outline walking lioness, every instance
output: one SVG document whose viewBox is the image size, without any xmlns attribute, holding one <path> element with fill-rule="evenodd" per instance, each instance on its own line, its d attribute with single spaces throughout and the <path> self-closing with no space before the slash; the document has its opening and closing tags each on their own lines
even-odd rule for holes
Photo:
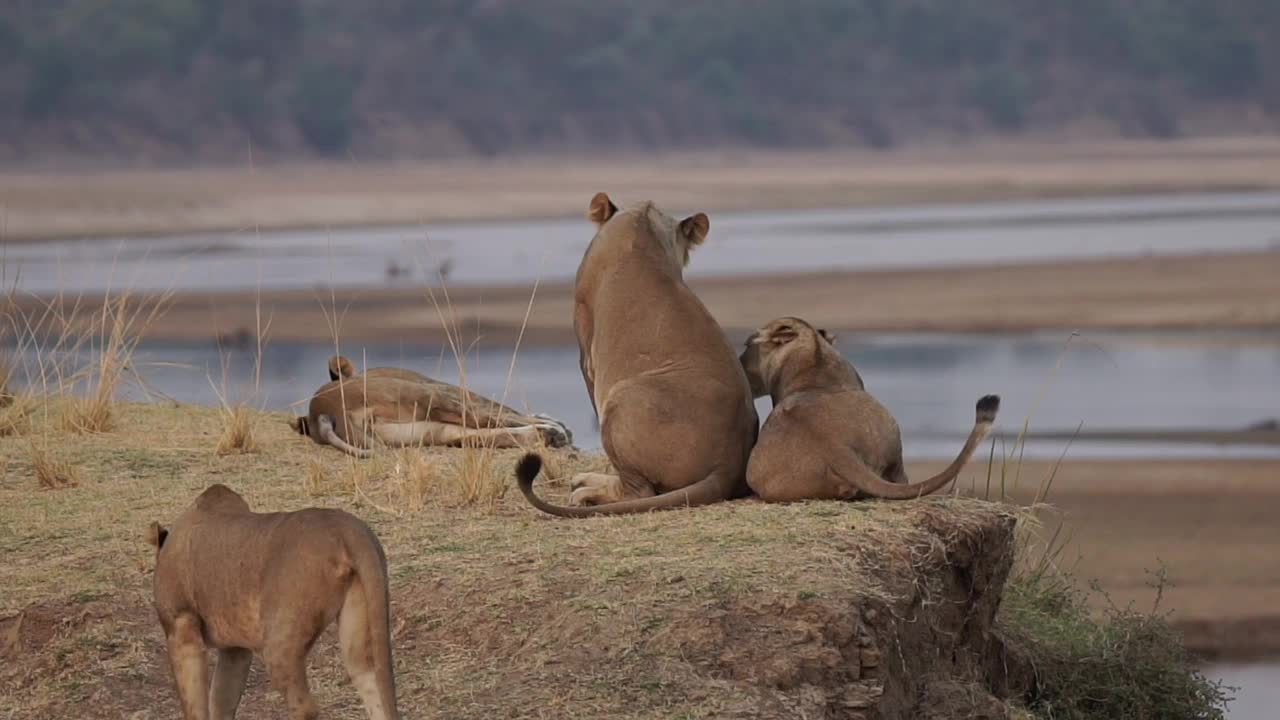
<svg viewBox="0 0 1280 720">
<path fill-rule="evenodd" d="M 229 720 L 235 716 L 254 652 L 264 660 L 273 686 L 285 697 L 290 720 L 311 720 L 320 714 L 306 681 L 306 654 L 321 633 L 335 618 L 345 666 L 371 720 L 398 720 L 390 636 L 388 576 L 383 548 L 366 524 L 344 511 L 314 508 L 282 513 L 254 513 L 237 493 L 218 483 L 205 490 L 168 530 L 153 522 L 148 539 L 157 549 L 153 601 L 165 635 L 182 712 L 185 720 Z M 210 688 L 206 648 L 217 649 L 217 660 Z"/>
<path fill-rule="evenodd" d="M 716 321 L 682 279 L 691 249 L 704 241 L 710 227 L 706 214 L 698 213 L 678 222 L 647 201 L 621 213 L 604 193 L 595 195 L 587 213 L 598 229 L 582 260 L 575 281 L 574 323 L 580 350 L 580 364 L 587 390 L 600 419 L 603 448 L 619 474 L 585 473 L 573 477 L 571 503 L 577 507 L 554 506 L 537 497 L 531 486 L 542 465 L 537 454 L 526 455 L 517 466 L 517 480 L 528 502 L 548 513 L 569 517 L 629 513 L 711 503 L 746 494 L 745 467 L 757 430 L 757 419 L 750 390 L 735 353 Z"/>
<path fill-rule="evenodd" d="M 770 395 L 774 404 L 750 458 L 746 480 L 753 491 L 767 502 L 812 499 L 851 499 L 864 496 L 891 499 L 914 498 L 934 492 L 955 479 L 989 431 L 998 411 L 999 397 L 990 394 L 977 401 L 975 425 L 957 458 L 941 473 L 919 484 L 907 484 L 899 427 L 890 412 L 866 392 L 861 378 L 830 342 L 830 336 L 798 318 L 784 317 L 772 321 L 749 337 L 740 359 L 755 396 Z"/>
</svg>

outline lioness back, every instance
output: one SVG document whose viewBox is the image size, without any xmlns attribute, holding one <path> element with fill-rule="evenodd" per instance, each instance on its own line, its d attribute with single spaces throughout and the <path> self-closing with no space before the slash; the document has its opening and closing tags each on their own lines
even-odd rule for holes
<svg viewBox="0 0 1280 720">
<path fill-rule="evenodd" d="M 333 594 L 350 573 L 351 561 L 347 541 L 372 542 L 383 553 L 376 537 L 364 522 L 343 510 L 310 508 L 292 512 L 270 513 L 197 511 L 176 521 L 157 557 L 157 603 L 162 614 L 195 611 L 204 619 L 209 641 L 218 647 L 241 647 L 260 651 L 266 627 L 261 622 L 273 606 L 306 605 L 294 602 L 300 595 Z M 175 576 L 186 576 L 184 581 L 161 588 L 162 581 Z M 254 593 L 245 595 L 246 578 Z"/>
</svg>

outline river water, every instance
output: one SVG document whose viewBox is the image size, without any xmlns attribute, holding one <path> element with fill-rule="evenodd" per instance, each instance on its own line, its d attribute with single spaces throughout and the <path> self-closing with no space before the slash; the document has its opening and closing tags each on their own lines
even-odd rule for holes
<svg viewBox="0 0 1280 720">
<path fill-rule="evenodd" d="M 854 269 L 1103 257 L 1111 255 L 1164 254 L 1280 247 L 1280 193 L 1257 193 L 1016 202 L 924 207 L 712 214 L 711 235 L 690 266 L 690 275 Z M 18 275 L 22 289 L 33 292 L 94 292 L 109 288 L 156 289 L 226 289 L 387 285 L 389 263 L 397 263 L 409 272 L 400 282 L 432 278 L 445 266 L 449 285 L 503 285 L 572 277 L 593 231 L 585 219 L 572 219 L 433 225 L 421 227 L 256 233 L 249 231 L 178 237 L 58 241 L 0 247 L 0 260 L 9 283 Z"/>
<path fill-rule="evenodd" d="M 981 393 L 1000 393 L 1002 434 L 1010 438 L 1028 417 L 1033 431 L 1112 428 L 1233 429 L 1280 416 L 1280 331 L 1248 333 L 1091 334 L 1070 338 L 1061 332 L 1007 336 L 892 334 L 859 335 L 840 342 L 869 387 L 901 421 L 907 458 L 950 458 L 972 422 L 972 404 Z M 1020 202 L 905 208 L 712 214 L 712 234 L 689 268 L 692 275 L 895 267 L 1280 248 L 1280 193 Z M 392 282 L 420 282 L 443 270 L 450 285 L 502 285 L 571 278 L 592 231 L 582 218 L 325 231 L 213 233 L 200 236 L 66 241 L 0 246 L 0 271 L 5 286 L 31 292 L 91 292 L 111 289 L 231 289 L 386 285 Z M 260 383 L 253 383 L 253 355 L 202 344 L 151 344 L 141 347 L 134 364 L 144 382 L 126 390 L 134 398 L 165 396 L 193 403 L 215 403 L 217 392 L 270 409 L 295 406 L 326 379 L 325 362 L 335 349 L 329 344 L 275 343 L 266 347 Z M 512 347 L 480 346 L 462 359 L 468 387 L 517 407 L 554 415 L 572 426 L 579 447 L 598 448 L 599 438 L 572 346 L 521 349 L 512 368 Z M 1233 720 L 1271 719 L 1280 705 L 1280 665 L 1210 665 L 1208 674 L 1238 688 L 1229 716 Z M 1280 448 L 1146 443 L 1077 442 L 1070 457 L 1280 456 Z M 455 383 L 460 380 L 459 361 L 437 346 L 342 346 L 358 365 L 403 365 Z M 1030 442 L 1027 456 L 1055 457 L 1064 450 L 1064 441 Z M 392 262 L 409 273 L 389 281 Z"/>
<path fill-rule="evenodd" d="M 1088 429 L 1144 427 L 1166 429 L 1239 428 L 1280 414 L 1280 343 L 1256 336 L 1218 336 L 1208 343 L 1198 334 L 1149 336 L 1047 334 L 1014 336 L 888 334 L 859 336 L 844 353 L 856 364 L 869 389 L 894 413 L 902 427 L 908 458 L 944 458 L 954 455 L 972 423 L 973 402 L 988 391 L 1002 395 L 1001 423 L 1007 435 L 1016 434 L 1028 416 L 1032 430 L 1074 430 L 1082 421 Z M 144 389 L 189 403 L 216 404 L 218 393 L 267 408 L 285 408 L 303 401 L 327 378 L 326 361 L 335 350 L 331 344 L 279 343 L 265 347 L 260 382 L 254 383 L 254 355 L 250 352 L 222 351 L 210 344 L 147 344 L 136 354 L 134 365 L 147 383 L 127 390 L 132 397 L 145 398 Z M 511 347 L 479 347 L 462 359 L 467 387 L 520 409 L 548 413 L 571 425 L 580 448 L 599 447 L 594 413 L 579 372 L 576 347 L 532 347 L 519 350 L 513 371 Z M 1070 457 L 1233 456 L 1280 457 L 1280 448 L 1126 442 L 1076 441 Z M 442 347 L 343 346 L 341 350 L 359 366 L 408 366 L 449 382 L 463 382 L 458 361 Z M 1055 457 L 1064 450 L 1064 441 L 1028 442 L 1027 456 Z M 762 417 L 769 411 L 768 399 L 759 402 Z"/>
</svg>

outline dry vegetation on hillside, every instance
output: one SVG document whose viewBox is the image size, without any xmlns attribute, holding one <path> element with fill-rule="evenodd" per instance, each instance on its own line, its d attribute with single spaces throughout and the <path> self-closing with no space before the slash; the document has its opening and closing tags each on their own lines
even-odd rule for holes
<svg viewBox="0 0 1280 720">
<path fill-rule="evenodd" d="M 156 718 L 173 716 L 174 708 L 160 630 L 149 605 L 152 550 L 143 540 L 150 520 L 171 521 L 208 483 L 226 482 L 261 511 L 320 505 L 346 508 L 370 522 L 386 546 L 391 570 L 397 675 L 406 717 L 722 718 L 727 717 L 905 717 L 915 708 L 1000 718 L 1024 705 L 1058 708 L 1044 717 L 1087 717 L 1075 711 L 1165 702 L 1163 717 L 1212 718 L 1216 691 L 1195 677 L 1164 622 L 1140 616 L 1143 625 L 1098 625 L 1055 584 L 1022 586 L 1011 626 L 995 617 L 1014 552 L 1015 507 L 975 500 L 938 498 L 906 503 L 817 503 L 773 507 L 749 500 L 689 511 L 583 521 L 549 520 L 524 505 L 509 476 L 519 451 L 436 449 L 385 452 L 362 463 L 294 435 L 280 413 L 255 417 L 259 452 L 219 454 L 220 410 L 163 404 L 118 406 L 112 433 L 71 434 L 55 420 L 60 403 L 52 401 L 23 436 L 0 439 L 0 553 L 7 559 L 0 571 L 0 658 L 0 705 L 19 717 Z M 358 717 L 358 701 L 343 675 L 331 632 L 312 657 L 313 687 L 332 717 Z M 42 436 L 79 478 L 77 487 L 42 488 L 26 442 Z M 1109 690 L 1066 687 L 1043 669 L 1051 659 L 1076 666 L 1087 661 L 1108 675 Z M 242 717 L 275 718 L 279 703 L 255 665 Z M 556 475 L 606 466 L 603 456 L 546 450 Z M 963 483 L 982 487 L 985 464 L 974 463 Z M 567 488 L 553 481 L 539 486 L 561 499 Z M 1022 645 L 1005 650 L 1003 637 L 1018 637 Z M 1046 617 L 1053 619 L 1053 633 L 1040 634 Z"/>
</svg>

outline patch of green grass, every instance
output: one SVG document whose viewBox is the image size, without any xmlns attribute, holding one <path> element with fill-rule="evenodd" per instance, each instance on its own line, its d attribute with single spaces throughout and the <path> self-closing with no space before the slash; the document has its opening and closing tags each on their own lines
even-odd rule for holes
<svg viewBox="0 0 1280 720">
<path fill-rule="evenodd" d="M 1109 604 L 1100 619 L 1090 612 L 1087 593 L 1059 577 L 1029 572 L 1009 580 L 997 624 L 1007 639 L 1029 655 L 1036 677 L 1026 699 L 1028 708 L 1038 717 L 1047 720 L 1092 720 L 1098 718 L 1124 718 L 1128 720 L 1223 720 L 1231 689 L 1205 678 L 1158 606 L 1149 612 Z"/>
<path fill-rule="evenodd" d="M 88 589 L 73 592 L 71 599 L 77 603 L 84 604 L 107 597 L 107 593 L 98 590 Z"/>
</svg>

